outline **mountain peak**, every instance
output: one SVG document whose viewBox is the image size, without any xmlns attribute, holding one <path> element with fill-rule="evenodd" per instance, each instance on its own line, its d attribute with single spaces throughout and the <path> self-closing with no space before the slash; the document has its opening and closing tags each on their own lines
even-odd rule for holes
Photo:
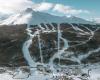
<svg viewBox="0 0 100 80">
<path fill-rule="evenodd" d="M 42 23 L 78 23 L 87 24 L 91 24 L 92 22 L 85 20 L 84 19 L 73 16 L 68 17 L 64 17 L 56 16 L 46 13 L 34 11 L 32 8 L 27 8 L 27 9 L 18 14 L 11 16 L 7 19 L 1 22 L 1 25 L 6 24 L 10 25 L 8 24 L 12 25 L 10 24 L 27 24 L 34 25 Z"/>
<path fill-rule="evenodd" d="M 33 12 L 33 9 L 31 8 L 26 8 L 25 11 L 26 12 L 31 13 L 29 12 Z"/>
</svg>

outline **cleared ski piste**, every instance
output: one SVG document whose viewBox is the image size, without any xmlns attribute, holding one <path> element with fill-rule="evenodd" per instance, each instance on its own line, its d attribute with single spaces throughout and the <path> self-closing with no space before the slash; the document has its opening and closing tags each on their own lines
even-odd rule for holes
<svg viewBox="0 0 100 80">
<path fill-rule="evenodd" d="M 26 60 L 29 66 L 30 72 L 24 72 L 20 69 L 22 68 L 19 68 L 14 71 L 6 70 L 6 72 L 0 74 L 0 80 L 63 80 L 63 76 L 64 76 L 69 79 L 73 78 L 71 79 L 76 80 L 83 80 L 81 79 L 90 80 L 100 80 L 100 63 L 94 64 L 87 64 L 86 66 L 82 65 L 78 65 L 66 66 L 61 66 L 61 67 L 57 66 L 56 65 L 56 69 L 54 63 L 53 65 L 53 60 L 57 57 L 59 57 L 60 60 L 60 55 L 69 47 L 68 42 L 67 40 L 63 38 L 61 32 L 59 28 L 58 29 L 58 52 L 56 52 L 57 54 L 52 57 L 50 61 L 51 62 L 47 64 L 50 65 L 51 71 L 53 71 L 49 73 L 38 71 L 37 68 L 30 68 L 32 67 L 36 67 L 38 63 L 35 62 L 34 61 L 31 56 L 29 50 L 30 45 L 32 44 L 32 40 L 34 37 L 35 36 L 40 35 L 39 34 L 39 30 L 36 31 L 36 33 L 35 31 L 33 35 L 31 32 L 31 30 L 28 26 L 27 31 L 27 33 L 29 37 L 29 38 L 23 45 L 23 49 L 22 47 L 24 57 Z M 79 59 L 81 63 L 81 59 L 82 59 L 87 57 L 94 52 L 98 52 L 100 49 L 99 47 L 98 49 L 91 51 L 88 52 L 88 54 L 79 56 Z M 53 27 L 52 25 L 52 30 L 48 30 L 50 29 L 46 26 L 46 30 L 45 30 L 40 26 L 38 27 L 41 27 L 42 32 L 49 32 L 47 33 L 53 32 L 55 31 Z M 40 42 L 39 46 L 41 57 L 41 62 L 43 62 L 42 58 L 44 57 L 42 57 L 41 48 L 40 37 L 38 36 L 39 40 L 39 44 Z M 64 45 L 62 49 L 60 49 L 60 40 L 59 42 L 60 38 L 64 43 Z M 78 28 L 77 29 L 74 25 L 73 27 L 72 25 L 73 29 L 82 31 L 83 33 L 83 31 Z M 67 70 L 71 70 L 68 72 L 71 72 L 67 75 L 64 73 L 67 73 Z M 46 64 L 40 63 L 38 64 L 40 64 L 44 66 L 46 66 Z M 66 69 L 62 69 L 62 67 L 66 67 L 64 68 Z M 85 74 L 85 76 L 82 76 L 82 74 Z M 59 70 L 59 72 L 56 71 Z M 90 72 L 87 71 L 91 70 L 90 71 Z M 92 31 L 91 32 L 93 35 Z M 74 59 L 73 57 L 72 59 Z M 4 67 L 3 69 L 5 69 Z M 77 75 L 74 75 L 75 74 Z"/>
</svg>

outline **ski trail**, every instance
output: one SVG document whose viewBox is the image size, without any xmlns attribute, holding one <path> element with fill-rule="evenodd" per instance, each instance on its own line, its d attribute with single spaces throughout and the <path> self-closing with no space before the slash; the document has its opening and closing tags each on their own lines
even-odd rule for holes
<svg viewBox="0 0 100 80">
<path fill-rule="evenodd" d="M 38 31 L 37 30 L 34 34 L 30 33 L 32 32 L 28 26 L 26 30 L 27 30 L 27 36 L 28 34 L 30 38 L 26 41 L 25 42 L 23 45 L 22 51 L 23 51 L 24 58 L 25 58 L 29 66 L 31 67 L 35 66 L 35 63 L 32 58 L 29 51 L 29 48 L 32 43 L 32 39 L 35 38 L 33 37 L 37 35 Z"/>
<path fill-rule="evenodd" d="M 38 29 L 38 40 L 40 53 L 41 62 L 43 65 L 43 60 L 42 49 L 41 44 L 40 33 Z"/>
<path fill-rule="evenodd" d="M 81 29 L 76 26 L 75 26 L 72 24 L 70 24 L 75 31 L 85 32 L 85 31 Z"/>
<path fill-rule="evenodd" d="M 58 53 L 60 50 L 60 42 L 61 34 L 59 24 L 58 27 L 58 47 L 57 45 L 58 49 Z"/>
<path fill-rule="evenodd" d="M 87 27 L 86 28 L 83 24 L 82 26 L 88 30 L 88 32 L 89 30 L 91 34 L 94 35 L 94 31 L 93 31 Z"/>
<path fill-rule="evenodd" d="M 93 38 L 94 34 L 94 32 L 97 30 L 93 31 L 83 25 L 82 26 L 84 27 L 88 30 L 90 31 L 90 35 L 92 35 L 88 38 L 89 39 L 85 41 L 81 41 L 81 43 L 74 45 L 70 46 L 70 47 L 74 47 L 80 45 L 86 44 L 87 42 Z M 89 35 L 89 34 L 88 33 L 88 35 Z"/>
<path fill-rule="evenodd" d="M 37 33 L 38 39 L 38 41 L 40 53 L 41 63 L 39 64 L 43 64 L 41 65 L 45 66 L 44 63 L 43 59 L 42 48 L 40 36 L 40 31 L 38 29 L 38 35 Z M 43 69 L 43 73 L 45 73 L 45 69 Z"/>
<path fill-rule="evenodd" d="M 69 45 L 68 46 L 68 41 L 64 38 L 61 36 L 60 38 L 64 43 L 64 47 L 62 48 L 63 49 L 58 51 L 59 55 L 59 61 L 62 54 L 63 54 L 66 49 L 68 49 Z M 61 33 L 61 35 L 62 35 L 62 34 Z M 60 62 L 59 63 L 60 65 Z"/>
<path fill-rule="evenodd" d="M 46 24 L 44 24 L 46 28 L 47 32 L 48 31 L 50 30 Z"/>
<path fill-rule="evenodd" d="M 72 56 L 70 58 L 66 58 L 74 62 L 78 62 L 76 63 L 81 64 L 81 61 L 78 57 Z"/>
<path fill-rule="evenodd" d="M 72 60 L 79 62 L 77 63 L 81 64 L 81 62 L 84 58 L 85 59 L 92 54 L 96 54 L 95 53 L 100 51 L 100 46 L 99 48 L 89 51 L 88 52 L 88 53 L 81 55 L 80 54 L 77 58 L 73 56 L 70 58 L 71 60 L 74 59 Z M 93 31 L 87 27 L 86 27 L 83 25 L 81 26 L 85 27 L 89 32 L 90 30 L 91 36 L 89 38 L 85 43 L 92 39 L 94 35 L 94 32 L 97 30 Z"/>
<path fill-rule="evenodd" d="M 55 32 L 51 30 L 50 30 L 47 25 L 44 24 L 46 28 L 46 29 L 42 27 L 43 26 L 38 24 L 39 28 L 41 29 L 42 33 L 46 33 L 46 32 L 50 33 L 51 32 Z M 41 31 L 39 30 L 38 30 L 39 32 Z"/>
<path fill-rule="evenodd" d="M 62 33 L 61 33 L 59 28 L 58 27 L 59 31 L 59 36 L 58 34 L 59 37 L 58 38 L 62 40 L 64 43 L 64 45 L 61 51 L 59 47 L 58 53 L 60 54 L 60 57 L 62 53 L 67 49 L 68 49 L 69 45 L 68 46 L 68 41 L 64 38 L 62 37 Z M 60 42 L 59 40 L 58 45 Z"/>
<path fill-rule="evenodd" d="M 87 54 L 81 55 L 78 56 L 78 57 L 81 62 L 84 58 L 85 59 L 92 54 L 96 54 L 95 53 L 100 51 L 100 46 L 99 48 L 89 51 Z"/>
<path fill-rule="evenodd" d="M 82 26 L 88 30 L 89 32 L 90 30 L 91 36 L 92 34 L 91 39 L 94 35 L 94 32 L 96 31 L 93 31 L 87 27 L 83 25 Z"/>
<path fill-rule="evenodd" d="M 62 37 L 62 35 L 59 27 L 60 27 L 58 24 L 58 47 L 57 45 L 58 49 L 58 52 L 56 53 L 55 54 L 50 60 L 50 63 L 48 64 L 53 65 L 53 62 L 55 58 L 59 58 L 60 61 L 60 59 L 61 53 L 62 55 L 67 48 L 68 50 L 69 44 L 68 46 L 68 41 Z M 60 51 L 60 38 L 64 43 L 64 45 L 62 49 Z"/>
<path fill-rule="evenodd" d="M 40 25 L 38 25 L 41 30 L 45 30 L 45 28 L 44 28 Z"/>
<path fill-rule="evenodd" d="M 86 32 L 78 27 L 73 25 L 74 24 L 70 24 L 75 31 L 80 31 L 81 34 L 85 33 L 83 34 L 88 35 L 90 34 L 87 32 Z"/>
<path fill-rule="evenodd" d="M 89 54 L 83 55 L 79 55 L 78 57 L 72 56 L 70 59 L 70 60 L 78 62 L 80 65 L 81 63 L 81 59 L 82 61 L 84 57 L 85 58 L 89 56 L 91 54 L 89 53 L 93 53 L 91 52 L 91 51 L 87 53 Z M 82 26 L 84 27 L 89 31 L 91 35 L 88 39 L 89 40 L 84 41 L 79 44 L 73 45 L 75 46 L 71 46 L 69 47 L 74 47 L 80 45 L 85 44 L 90 40 L 92 39 L 94 35 L 94 31 L 91 30 L 83 25 Z M 83 32 L 86 34 L 88 34 L 86 32 L 79 28 L 75 27 L 71 24 L 70 24 L 74 30 L 78 31 L 82 31 Z"/>
<path fill-rule="evenodd" d="M 74 26 L 72 25 L 74 24 L 70 24 L 75 31 L 78 31 L 76 27 Z"/>
<path fill-rule="evenodd" d="M 93 38 L 94 34 L 94 31 L 90 30 L 89 28 L 84 26 L 85 25 L 81 25 L 85 28 L 90 32 L 87 32 L 84 31 L 85 34 L 89 34 L 90 33 L 91 35 L 88 40 L 88 41 Z"/>
<path fill-rule="evenodd" d="M 72 61 L 74 61 L 78 62 L 81 66 L 82 62 L 81 61 L 85 59 L 92 54 L 96 54 L 95 53 L 100 51 L 100 47 L 96 49 L 88 52 L 88 53 L 81 55 L 77 56 L 79 57 L 72 56 L 71 58 L 66 58 Z"/>
<path fill-rule="evenodd" d="M 55 31 L 56 29 L 55 28 L 51 23 L 50 25 L 52 26 L 52 30 Z"/>
</svg>

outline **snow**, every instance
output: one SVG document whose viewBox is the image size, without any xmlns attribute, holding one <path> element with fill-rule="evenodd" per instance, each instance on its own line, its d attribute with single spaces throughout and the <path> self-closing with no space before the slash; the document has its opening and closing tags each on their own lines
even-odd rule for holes
<svg viewBox="0 0 100 80">
<path fill-rule="evenodd" d="M 69 46 L 68 43 L 67 39 L 66 39 L 62 37 L 62 33 L 60 29 L 60 24 L 58 24 L 57 28 L 58 26 L 58 31 L 57 29 L 58 33 L 58 38 L 57 42 L 58 46 L 57 44 L 58 52 L 56 52 L 54 56 L 50 59 L 49 65 L 53 65 L 51 66 L 53 70 L 54 69 L 53 66 L 54 66 L 53 62 L 55 58 L 59 58 L 59 65 L 60 63 L 61 55 L 65 52 L 66 48 L 67 50 Z M 64 48 L 60 49 L 61 48 L 60 43 L 61 39 L 64 43 L 63 47 Z"/>
<path fill-rule="evenodd" d="M 85 71 L 86 73 L 87 69 L 91 69 L 90 74 L 90 79 L 88 80 L 100 80 L 100 63 L 95 63 L 97 64 L 88 64 L 90 65 L 83 69 L 84 73 Z"/>
<path fill-rule="evenodd" d="M 23 51 L 24 58 L 25 58 L 29 65 L 31 67 L 35 66 L 35 63 L 32 58 L 29 51 L 29 48 L 32 43 L 32 39 L 38 34 L 38 31 L 37 31 L 33 34 L 32 35 L 31 31 L 29 27 L 27 27 L 27 34 L 28 34 L 30 38 L 26 41 L 25 42 L 23 45 L 22 51 Z"/>
<path fill-rule="evenodd" d="M 35 11 L 33 11 L 33 10 L 29 8 L 17 14 L 15 14 L 11 16 L 7 19 L 4 20 L 0 22 L 1 24 L 0 25 L 4 25 L 5 24 L 9 25 L 14 24 L 25 24 L 26 22 L 26 24 L 30 23 L 32 25 L 43 23 L 65 23 L 63 22 L 72 23 L 76 23 L 89 24 L 93 24 L 93 23 L 83 19 L 76 17 L 71 16 L 73 17 L 67 17 L 63 16 L 65 17 L 51 15 L 51 14 L 41 12 Z"/>
<path fill-rule="evenodd" d="M 64 72 L 66 73 L 68 69 L 69 71 L 70 70 L 67 76 L 65 77 L 72 78 L 74 79 L 72 80 L 81 80 L 82 76 L 80 75 L 83 73 L 87 73 L 89 69 L 91 69 L 90 78 L 88 75 L 89 80 L 96 80 L 100 79 L 100 65 L 98 64 L 89 65 L 86 67 L 85 68 L 82 64 L 81 66 L 81 61 L 82 59 L 87 57 L 94 52 L 98 52 L 100 49 L 99 47 L 98 49 L 91 51 L 89 51 L 88 54 L 84 55 L 81 55 L 77 57 L 78 58 L 72 56 L 72 60 L 74 60 L 80 63 L 80 65 L 78 65 L 78 69 L 73 69 L 77 66 L 76 65 L 70 66 L 66 66 L 67 70 L 65 69 L 64 71 L 62 68 L 64 66 L 58 66 L 54 65 L 53 62 L 54 59 L 57 58 L 61 59 L 61 56 L 69 46 L 68 44 L 68 40 L 62 37 L 62 31 L 60 30 L 59 23 L 65 22 L 72 23 L 83 23 L 81 24 L 91 23 L 87 21 L 76 17 L 71 17 L 69 18 L 65 17 L 61 17 L 55 16 L 45 13 L 33 11 L 32 9 L 28 9 L 18 14 L 12 16 L 2 22 L 2 24 L 8 24 L 6 25 L 17 24 L 28 24 L 27 30 L 27 34 L 29 37 L 29 39 L 24 42 L 22 50 L 23 52 L 24 57 L 26 60 L 29 66 L 30 70 L 30 72 L 24 72 L 19 68 L 15 71 L 14 72 L 12 71 L 13 74 L 12 75 L 7 72 L 0 74 L 0 80 L 34 80 L 53 80 L 53 78 L 56 78 L 57 80 L 62 77 L 61 74 L 64 75 L 65 75 Z M 50 33 L 53 32 L 57 32 L 52 24 L 51 24 L 52 28 L 50 31 L 49 27 L 45 24 L 48 23 L 52 23 L 53 22 L 58 23 L 58 52 L 56 52 L 54 56 L 51 58 L 49 63 L 48 64 L 44 64 L 43 61 L 43 59 L 41 47 L 41 41 L 39 33 L 41 31 L 44 33 L 46 32 Z M 44 71 L 38 71 L 37 69 L 37 65 L 38 63 L 34 62 L 34 58 L 33 60 L 32 58 L 29 51 L 29 47 L 30 47 L 32 43 L 32 39 L 36 36 L 38 36 L 39 46 L 40 51 L 41 63 L 39 63 L 39 64 L 43 66 L 43 70 L 45 65 L 48 69 L 49 67 L 46 65 L 49 65 L 51 70 L 53 72 L 48 73 Z M 28 26 L 36 24 L 40 27 L 41 30 L 40 30 L 36 30 L 33 34 L 30 27 Z M 77 31 L 79 31 L 86 35 L 88 34 L 84 32 L 84 31 L 76 26 L 73 26 L 71 23 L 72 28 Z M 94 33 L 94 32 L 87 28 L 90 32 L 91 36 L 90 35 L 89 40 L 93 37 Z M 60 46 L 60 40 L 62 40 L 64 44 L 62 49 Z M 44 23 L 46 29 L 43 28 L 40 24 L 40 23 Z M 78 75 L 74 75 L 74 73 L 76 74 Z M 70 68 L 71 66 L 72 68 L 72 69 Z M 59 70 L 59 72 L 56 71 Z M 84 43 L 86 42 L 85 40 Z M 31 68 L 34 67 L 36 68 Z M 56 66 L 56 68 L 54 67 Z M 95 74 L 95 78 L 94 76 Z M 60 69 L 57 69 L 58 68 Z"/>
<path fill-rule="evenodd" d="M 81 80 L 85 78 L 87 80 L 87 79 L 90 80 L 100 80 L 100 63 L 95 63 L 97 64 L 88 64 L 88 65 L 84 67 L 84 65 L 79 65 L 66 66 L 66 70 L 65 70 L 61 72 L 57 72 L 53 73 L 43 74 L 42 72 L 36 71 L 35 67 L 34 69 L 31 69 L 31 73 L 29 76 L 29 73 L 24 73 L 26 72 L 22 73 L 20 70 L 18 74 L 18 72 L 15 73 L 17 73 L 15 77 L 14 77 L 8 73 L 4 73 L 0 74 L 0 80 L 34 80 L 32 79 L 37 80 L 53 80 L 55 78 L 58 80 L 57 78 L 62 78 L 60 77 L 65 76 L 70 79 L 71 78 L 73 78 L 73 80 Z M 88 72 L 90 69 L 89 76 L 88 77 L 84 76 L 84 77 L 80 75 L 83 74 L 88 74 Z M 67 75 L 66 75 L 63 73 L 68 71 L 70 71 L 70 73 L 68 73 L 72 75 Z M 76 67 L 77 66 L 77 69 L 73 69 Z M 74 75 L 75 72 L 77 75 Z"/>
<path fill-rule="evenodd" d="M 40 53 L 41 62 L 43 65 L 43 60 L 42 49 L 41 44 L 40 33 L 38 29 L 38 40 Z"/>
</svg>

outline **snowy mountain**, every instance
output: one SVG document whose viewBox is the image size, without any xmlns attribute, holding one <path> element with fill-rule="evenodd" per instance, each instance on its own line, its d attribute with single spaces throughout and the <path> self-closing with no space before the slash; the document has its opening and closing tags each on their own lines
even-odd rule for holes
<svg viewBox="0 0 100 80">
<path fill-rule="evenodd" d="M 0 21 L 7 19 L 9 16 L 9 15 L 1 13 L 0 14 Z"/>
<path fill-rule="evenodd" d="M 100 24 L 100 18 L 97 18 L 93 21 L 95 21 L 95 23 Z"/>
<path fill-rule="evenodd" d="M 51 15 L 51 14 L 40 12 L 34 11 L 30 8 L 27 8 L 25 11 L 21 12 L 18 14 L 16 14 L 11 16 L 7 19 L 2 21 L 1 23 L 2 25 L 5 24 L 31 24 L 31 25 L 43 23 L 53 23 L 51 22 L 58 23 L 63 23 L 61 22 L 65 23 L 63 22 L 72 23 L 78 23 L 87 24 L 91 24 L 91 22 L 85 20 L 80 18 L 76 17 L 73 16 L 68 18 L 69 17 L 63 16 L 63 17 Z"/>
<path fill-rule="evenodd" d="M 91 22 L 86 20 L 75 16 L 70 16 L 72 17 L 68 17 L 68 21 L 71 23 L 77 23 L 90 24 L 94 24 Z"/>
<path fill-rule="evenodd" d="M 14 15 L 10 16 L 9 18 L 2 21 L 0 27 L 0 80 L 51 80 L 99 80 L 100 78 L 100 29 L 100 25 L 93 25 L 92 22 L 87 21 L 83 19 L 74 16 L 68 17 L 64 16 L 62 17 L 56 16 L 46 13 L 33 11 L 32 9 L 28 8 L 26 10 Z M 26 24 L 30 24 L 28 26 L 28 28 Z M 15 24 L 19 24 L 20 25 L 15 25 Z M 94 76 L 95 73 L 95 78 Z"/>
</svg>

